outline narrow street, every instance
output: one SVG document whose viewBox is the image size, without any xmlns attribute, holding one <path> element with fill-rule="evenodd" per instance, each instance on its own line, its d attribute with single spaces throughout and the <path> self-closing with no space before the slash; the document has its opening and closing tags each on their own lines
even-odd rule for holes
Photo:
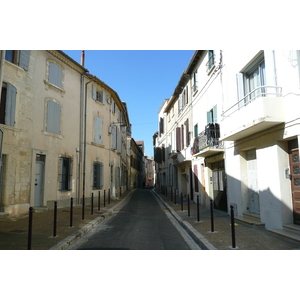
<svg viewBox="0 0 300 300">
<path fill-rule="evenodd" d="M 190 237 L 164 208 L 158 201 L 150 189 L 137 189 L 131 196 L 128 201 L 118 212 L 101 223 L 88 234 L 71 246 L 68 250 L 160 250 L 182 250 L 201 249 L 192 240 Z"/>
</svg>

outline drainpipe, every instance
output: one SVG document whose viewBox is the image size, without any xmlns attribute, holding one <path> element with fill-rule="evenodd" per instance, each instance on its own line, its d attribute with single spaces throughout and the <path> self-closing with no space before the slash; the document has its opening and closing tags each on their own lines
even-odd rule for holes
<svg viewBox="0 0 300 300">
<path fill-rule="evenodd" d="M 83 196 L 85 196 L 85 187 L 86 169 L 86 131 L 87 113 L 87 85 L 95 80 L 95 77 L 93 77 L 93 79 L 89 81 L 85 84 L 85 96 L 84 113 L 84 130 L 83 132 L 84 136 L 83 147 L 84 145 L 83 154 Z"/>
<path fill-rule="evenodd" d="M 4 71 L 4 62 L 5 54 L 5 50 L 0 50 L 0 102 L 1 100 L 1 95 L 2 87 L 2 83 Z"/>
</svg>

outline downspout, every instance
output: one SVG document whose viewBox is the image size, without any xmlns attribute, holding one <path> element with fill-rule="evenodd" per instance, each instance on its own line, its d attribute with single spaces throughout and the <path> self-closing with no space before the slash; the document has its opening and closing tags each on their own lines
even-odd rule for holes
<svg viewBox="0 0 300 300">
<path fill-rule="evenodd" d="M 5 50 L 0 50 L 0 103 L 1 101 L 1 95 L 2 89 L 2 85 L 4 70 L 4 62 L 5 54 Z"/>
<path fill-rule="evenodd" d="M 87 85 L 95 80 L 95 77 L 93 77 L 93 79 L 89 81 L 85 84 L 85 96 L 84 113 L 84 130 L 83 132 L 84 136 L 83 147 L 84 145 L 83 154 L 83 191 L 83 198 L 85 195 L 85 190 L 86 166 L 86 132 L 87 114 Z"/>
</svg>

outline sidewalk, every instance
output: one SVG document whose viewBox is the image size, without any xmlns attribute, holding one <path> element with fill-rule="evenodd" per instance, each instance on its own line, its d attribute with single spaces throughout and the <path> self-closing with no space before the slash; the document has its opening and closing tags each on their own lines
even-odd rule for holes
<svg viewBox="0 0 300 300">
<path fill-rule="evenodd" d="M 211 232 L 211 223 L 210 210 L 200 204 L 200 223 L 197 219 L 197 204 L 190 200 L 190 217 L 188 217 L 188 210 L 187 199 L 183 203 L 183 211 L 181 211 L 181 202 L 177 197 L 176 204 L 171 201 L 171 196 L 166 197 L 160 193 L 159 189 L 154 189 L 153 192 L 162 200 L 166 207 L 174 216 L 200 246 L 202 249 L 213 250 L 300 250 L 300 243 L 291 239 L 277 235 L 260 226 L 250 225 L 235 220 L 235 226 L 236 248 L 232 249 L 231 220 L 230 215 L 226 212 L 214 209 L 214 233 Z"/>
<path fill-rule="evenodd" d="M 56 237 L 53 237 L 54 219 L 54 209 L 40 212 L 34 211 L 32 225 L 32 237 L 31 250 L 62 250 L 66 248 L 88 232 L 107 217 L 109 216 L 128 199 L 131 192 L 124 193 L 120 199 L 111 199 L 110 204 L 108 204 L 108 199 L 106 199 L 106 206 L 104 207 L 103 199 L 101 197 L 100 207 L 100 211 L 98 211 L 98 201 L 97 196 L 94 200 L 93 211 L 93 216 L 91 213 L 91 205 L 85 205 L 84 216 L 84 220 L 82 220 L 82 206 L 73 206 L 73 218 L 72 227 L 70 227 L 70 207 L 60 208 L 57 209 L 57 222 Z M 7 217 L 0 220 L 0 250 L 27 250 L 29 214 L 19 217 Z"/>
</svg>

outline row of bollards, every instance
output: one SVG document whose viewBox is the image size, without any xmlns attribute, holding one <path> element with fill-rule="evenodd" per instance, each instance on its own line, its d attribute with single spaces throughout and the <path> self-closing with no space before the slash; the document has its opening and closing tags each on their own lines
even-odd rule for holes
<svg viewBox="0 0 300 300">
<path fill-rule="evenodd" d="M 32 231 L 33 211 L 33 207 L 29 207 L 29 212 L 28 231 L 27 248 L 29 250 L 31 250 L 32 238 Z M 53 226 L 53 237 L 57 237 L 57 201 L 54 201 L 54 210 L 53 217 L 54 215 Z M 70 228 L 74 227 L 73 226 L 73 197 L 71 197 L 70 202 Z M 82 216 L 82 220 L 85 220 L 85 198 L 83 194 L 82 199 L 82 212 L 81 210 Z M 91 196 L 91 215 L 93 215 L 94 211 L 94 193 L 92 193 Z M 106 192 L 104 189 L 103 206 L 106 207 Z M 98 191 L 98 211 L 100 211 L 100 191 Z M 108 191 L 108 206 L 110 203 L 110 188 Z"/>
<path fill-rule="evenodd" d="M 235 249 L 236 247 L 235 231 L 234 214 L 234 207 L 232 204 L 230 207 L 231 227 L 232 244 L 232 248 Z M 215 232 L 214 223 L 214 203 L 213 199 L 210 199 L 210 211 L 211 231 L 212 233 Z M 200 206 L 199 195 L 197 195 L 197 221 L 200 222 Z M 176 206 L 176 189 L 175 189 L 173 194 L 173 189 L 171 186 L 171 192 L 170 190 L 171 196 L 171 200 Z M 188 217 L 190 217 L 190 195 L 187 195 Z M 181 211 L 183 211 L 183 194 L 181 193 L 180 197 L 181 207 Z M 167 187 L 166 187 L 161 190 L 165 192 L 163 193 L 167 198 Z"/>
</svg>

